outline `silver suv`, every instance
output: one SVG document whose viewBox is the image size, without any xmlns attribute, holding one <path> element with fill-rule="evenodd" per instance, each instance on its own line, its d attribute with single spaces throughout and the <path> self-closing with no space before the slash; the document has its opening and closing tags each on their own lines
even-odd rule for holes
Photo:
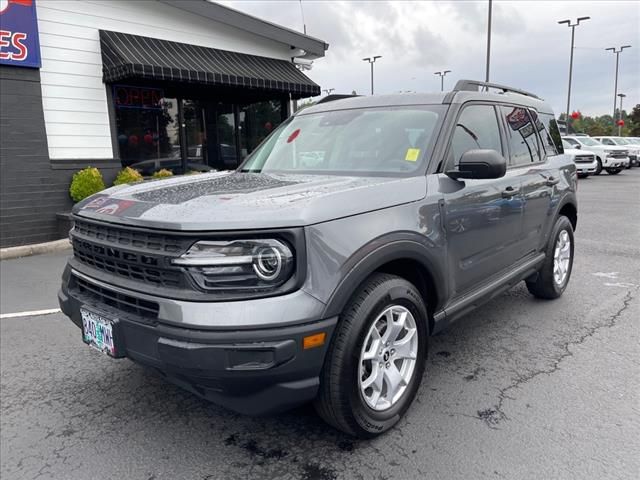
<svg viewBox="0 0 640 480">
<path fill-rule="evenodd" d="M 167 379 L 207 399 L 246 414 L 269 414 L 313 400 L 320 415 L 334 427 L 357 437 L 371 437 L 390 429 L 411 406 L 423 376 L 429 338 L 482 304 L 523 280 L 533 295 L 550 300 L 561 296 L 571 277 L 577 212 L 575 164 L 563 152 L 559 131 L 550 107 L 535 95 L 499 85 L 461 80 L 450 93 L 356 97 L 323 102 L 299 112 L 276 129 L 235 172 L 209 173 L 111 188 L 76 205 L 71 236 L 74 254 L 64 272 L 59 299 L 61 308 L 82 331 L 82 340 L 115 358 L 125 357 L 161 372 Z"/>
</svg>

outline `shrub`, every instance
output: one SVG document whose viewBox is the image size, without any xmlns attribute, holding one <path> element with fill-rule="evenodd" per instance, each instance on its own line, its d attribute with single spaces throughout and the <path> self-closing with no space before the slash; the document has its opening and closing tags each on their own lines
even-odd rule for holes
<svg viewBox="0 0 640 480">
<path fill-rule="evenodd" d="M 170 170 L 166 169 L 162 169 L 153 173 L 153 178 L 164 178 L 173 176 L 173 172 Z"/>
<path fill-rule="evenodd" d="M 70 195 L 74 202 L 78 202 L 92 195 L 105 189 L 106 187 L 104 183 L 102 175 L 98 169 L 94 167 L 88 167 L 75 173 L 73 176 L 69 190 Z"/>
<path fill-rule="evenodd" d="M 140 172 L 130 167 L 126 167 L 118 173 L 113 183 L 114 186 L 117 185 L 134 183 L 139 182 L 143 180 L 143 178 Z"/>
</svg>

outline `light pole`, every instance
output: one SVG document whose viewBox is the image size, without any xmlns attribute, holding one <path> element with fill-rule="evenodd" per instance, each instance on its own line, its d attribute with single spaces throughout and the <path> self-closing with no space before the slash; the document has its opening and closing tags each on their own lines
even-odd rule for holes
<svg viewBox="0 0 640 480">
<path fill-rule="evenodd" d="M 378 55 L 379 56 L 368 57 L 363 59 L 363 61 L 367 61 L 370 63 L 371 69 L 371 95 L 375 94 L 374 93 L 374 64 L 378 58 L 382 58 L 382 56 Z"/>
<path fill-rule="evenodd" d="M 622 93 L 616 95 L 621 98 L 620 99 L 619 118 L 620 122 L 622 119 L 622 106 L 623 98 L 627 96 L 626 95 Z M 622 127 L 619 123 L 618 125 L 618 136 L 621 136 L 621 131 Z"/>
<path fill-rule="evenodd" d="M 323 91 L 327 94 L 325 95 L 330 95 L 335 89 L 336 88 L 331 88 L 327 89 L 323 89 Z"/>
<path fill-rule="evenodd" d="M 485 82 L 489 83 L 490 63 L 490 58 L 491 38 L 491 34 L 492 12 L 492 0 L 489 0 L 488 13 L 488 23 L 487 40 L 486 63 L 486 71 Z"/>
<path fill-rule="evenodd" d="M 617 97 L 618 70 L 619 64 L 619 54 L 626 48 L 630 48 L 630 45 L 625 45 L 617 49 L 614 47 L 607 48 L 604 50 L 611 51 L 616 54 L 615 78 L 614 89 L 614 105 L 613 114 L 612 118 L 615 126 L 615 119 L 616 115 L 615 114 L 617 101 L 616 97 Z"/>
<path fill-rule="evenodd" d="M 569 134 L 569 121 L 570 99 L 571 93 L 572 73 L 573 57 L 574 45 L 575 27 L 580 24 L 581 21 L 590 19 L 590 17 L 579 17 L 575 23 L 571 23 L 571 20 L 565 20 L 557 22 L 560 24 L 567 24 L 571 29 L 571 46 L 570 55 L 569 76 L 568 89 L 567 100 L 566 115 L 565 119 L 567 128 L 567 134 Z"/>
<path fill-rule="evenodd" d="M 447 73 L 451 73 L 451 71 L 449 70 L 446 70 L 442 71 L 434 72 L 434 75 L 439 75 L 441 80 L 441 91 L 444 91 L 444 77 L 445 77 Z"/>
</svg>

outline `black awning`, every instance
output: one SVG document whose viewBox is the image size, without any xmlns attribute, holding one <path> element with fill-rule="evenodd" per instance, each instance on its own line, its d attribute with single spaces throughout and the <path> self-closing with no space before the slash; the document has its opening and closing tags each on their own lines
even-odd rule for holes
<svg viewBox="0 0 640 480">
<path fill-rule="evenodd" d="M 227 51 L 141 36 L 101 30 L 100 36 L 103 66 L 103 77 L 105 84 L 132 78 L 140 78 L 257 89 L 289 93 L 298 98 L 320 95 L 320 87 L 297 69 L 293 64 L 287 61 Z"/>
</svg>

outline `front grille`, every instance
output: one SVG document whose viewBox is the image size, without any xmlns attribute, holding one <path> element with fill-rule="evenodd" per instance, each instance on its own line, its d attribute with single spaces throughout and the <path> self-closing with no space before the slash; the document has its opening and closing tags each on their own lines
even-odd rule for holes
<svg viewBox="0 0 640 480">
<path fill-rule="evenodd" d="M 612 157 L 617 158 L 627 157 L 628 155 L 628 151 L 614 151 L 610 153 L 611 158 Z"/>
<path fill-rule="evenodd" d="M 576 155 L 575 158 L 575 162 L 578 163 L 592 163 L 595 157 L 592 155 Z"/>
<path fill-rule="evenodd" d="M 182 252 L 186 250 L 183 240 L 178 238 L 165 235 L 145 232 L 135 230 L 88 222 L 76 219 L 74 221 L 74 231 L 77 235 L 103 243 L 107 243 L 113 245 L 151 252 L 158 252 L 174 254 Z"/>
<path fill-rule="evenodd" d="M 70 287 L 72 292 L 76 292 L 86 301 L 97 304 L 98 307 L 104 305 L 112 307 L 121 312 L 129 313 L 141 317 L 155 319 L 158 317 L 159 305 L 155 302 L 143 300 L 130 295 L 123 294 L 113 290 L 94 284 L 74 275 Z"/>
<path fill-rule="evenodd" d="M 175 289 L 184 287 L 188 284 L 181 269 L 170 265 L 170 259 L 186 252 L 193 240 L 186 238 L 144 231 L 137 229 L 94 223 L 75 219 L 71 237 L 75 258 L 81 263 L 108 273 L 153 286 Z"/>
<path fill-rule="evenodd" d="M 75 258 L 79 261 L 94 268 L 133 280 L 147 283 L 156 286 L 161 286 L 173 288 L 179 288 L 182 284 L 182 273 L 178 270 L 165 268 L 161 266 L 165 260 L 160 257 L 136 253 L 83 240 L 73 236 L 73 249 Z"/>
</svg>

